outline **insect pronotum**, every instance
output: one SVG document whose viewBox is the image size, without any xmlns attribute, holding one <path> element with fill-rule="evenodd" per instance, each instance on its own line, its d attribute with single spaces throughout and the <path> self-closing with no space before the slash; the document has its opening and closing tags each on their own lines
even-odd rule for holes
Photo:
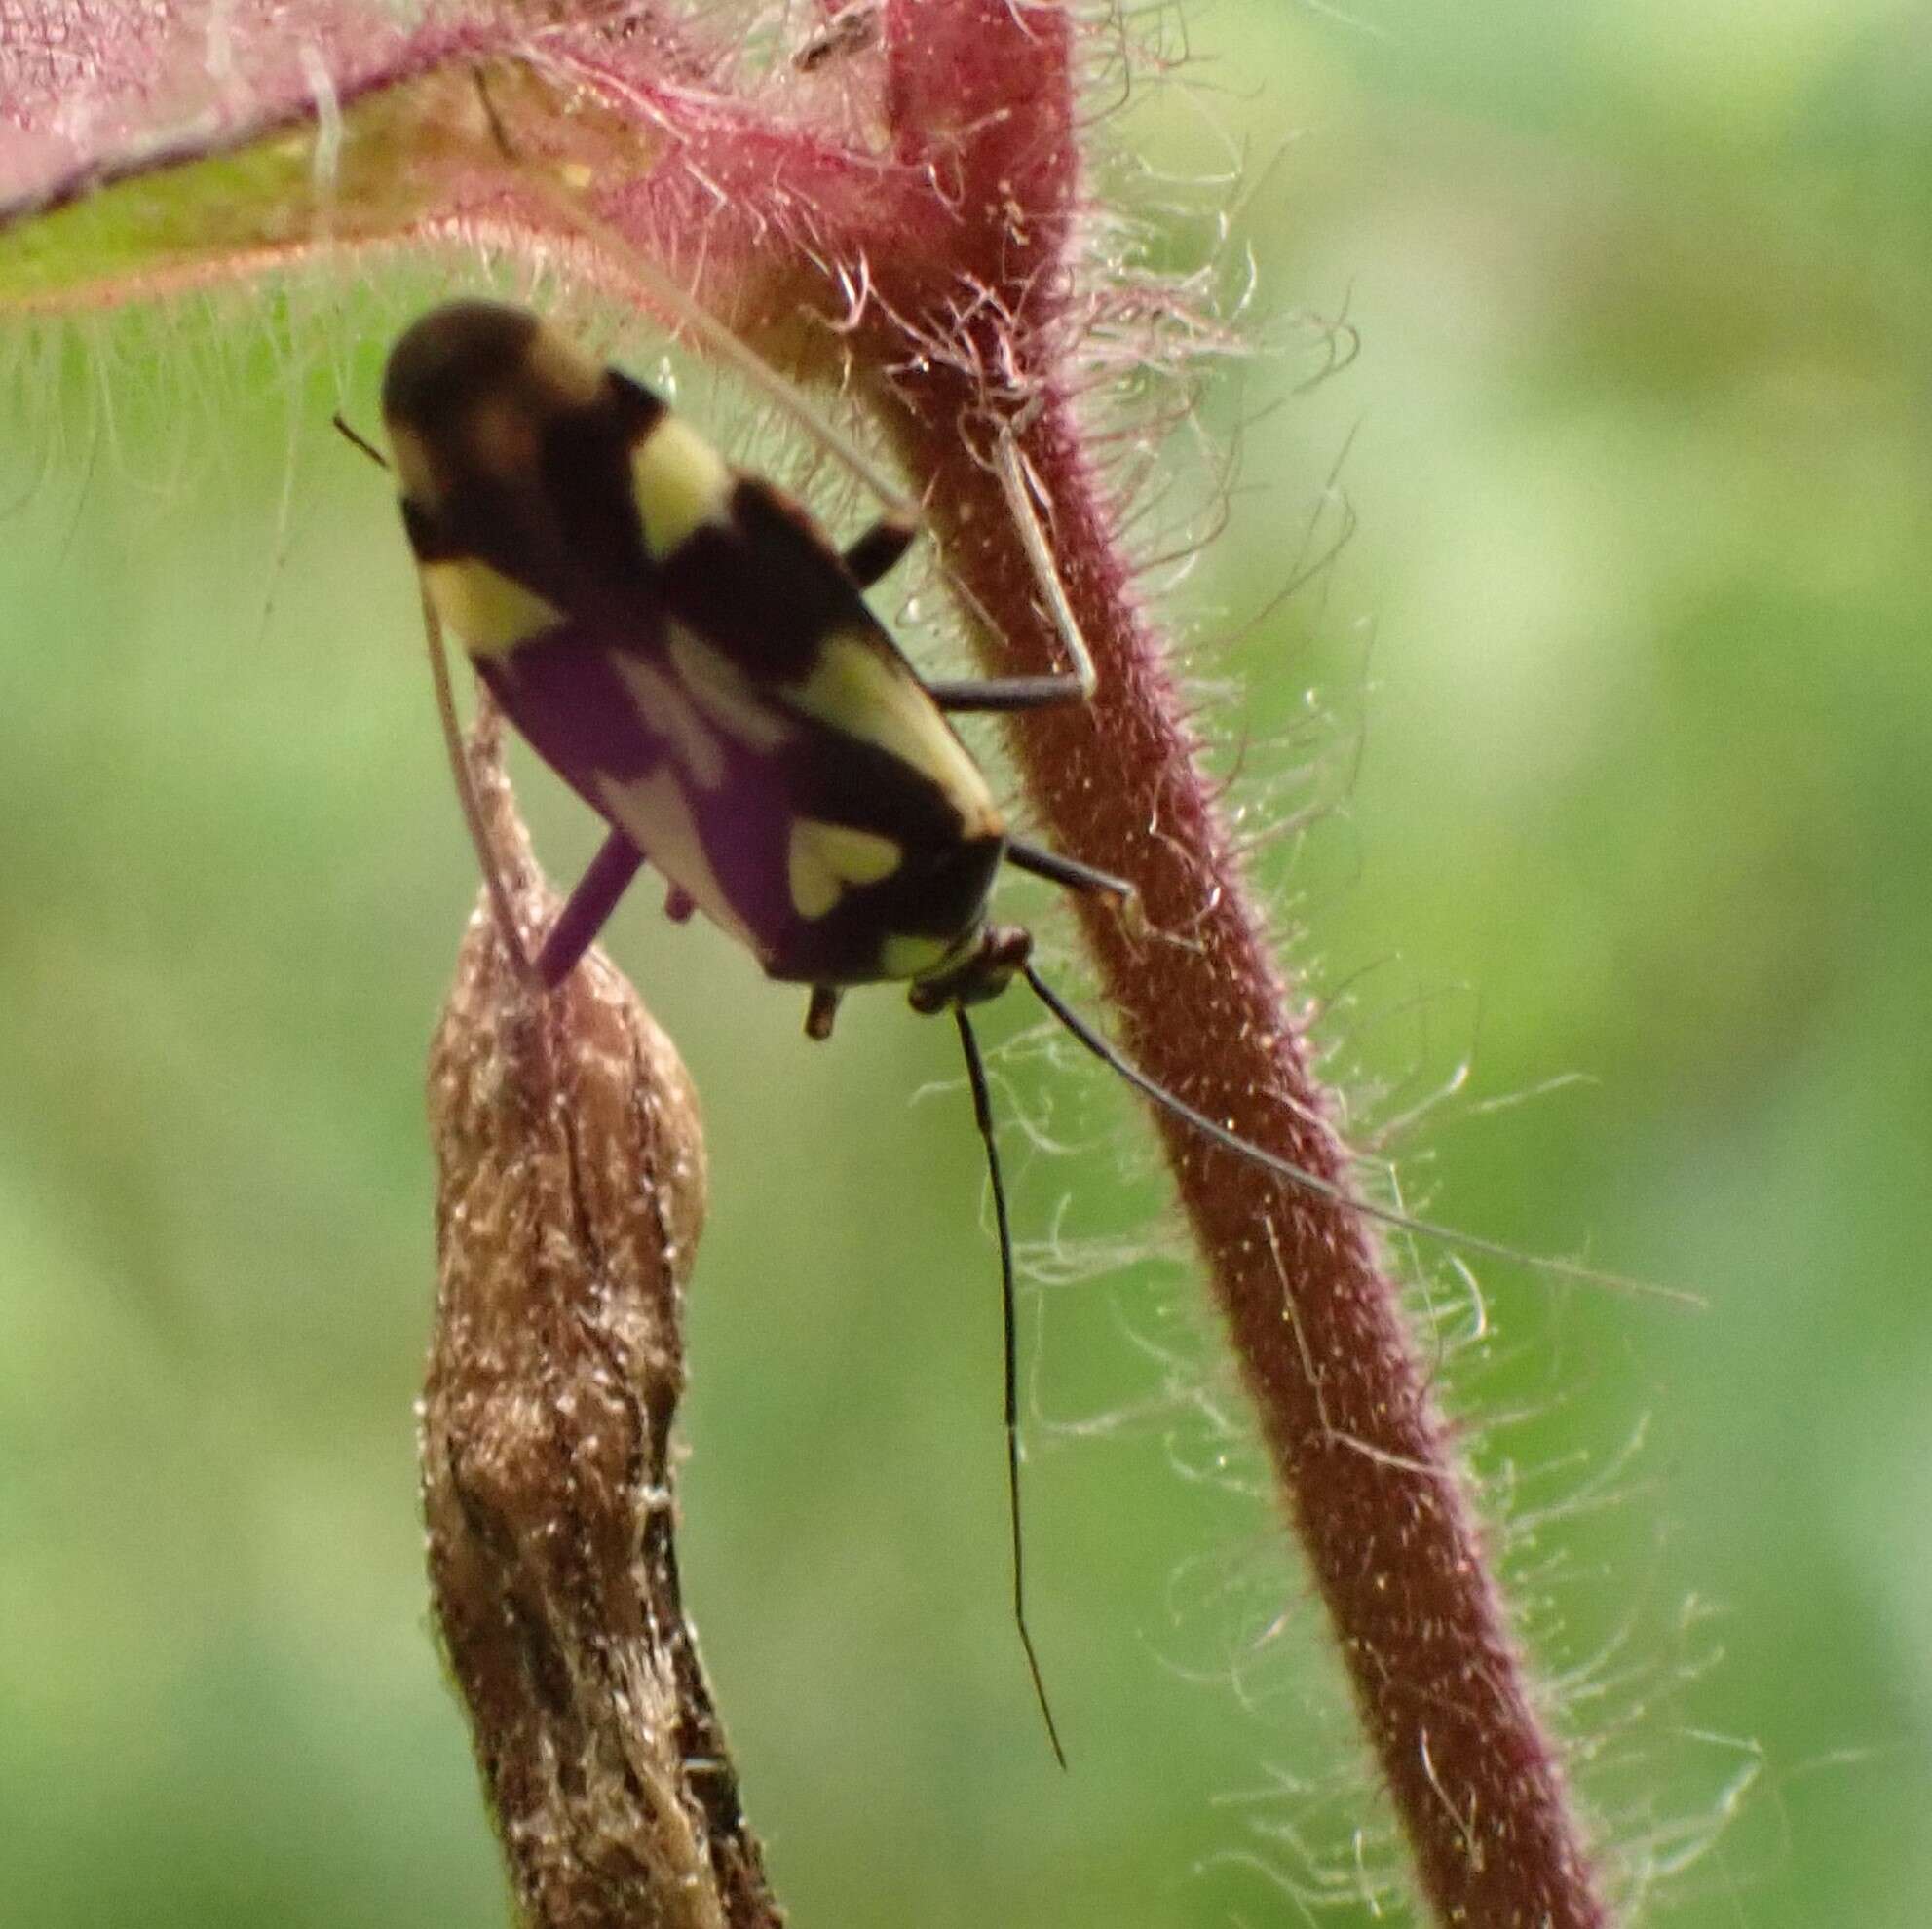
<svg viewBox="0 0 1932 1929">
<path fill-rule="evenodd" d="M 868 608 L 862 594 L 902 557 L 915 533 L 909 518 L 889 513 L 841 552 L 789 496 L 729 464 L 651 392 L 616 368 L 596 365 L 526 310 L 461 300 L 422 317 L 392 350 L 381 400 L 460 789 L 509 952 L 532 982 L 552 989 L 571 972 L 645 862 L 664 879 L 673 919 L 701 912 L 750 950 L 771 978 L 808 986 L 807 1035 L 829 1039 L 841 997 L 853 986 L 899 981 L 916 1012 L 953 1016 L 988 1167 L 1000 1259 L 1013 1613 L 1055 1758 L 1064 1757 L 1026 1619 L 1020 1521 L 1014 1272 L 1009 1222 L 984 1067 L 968 1010 L 1020 979 L 1080 1045 L 1205 1137 L 1293 1183 L 1383 1222 L 1490 1256 L 1516 1257 L 1507 1247 L 1372 1204 L 1242 1139 L 1152 1080 L 1061 999 L 1032 964 L 1030 932 L 990 917 L 996 876 L 1008 863 L 1076 891 L 1132 899 L 1127 883 L 1015 837 L 948 716 L 1085 702 L 1093 674 L 1069 622 L 1070 672 L 1028 678 L 939 683 L 920 676 Z M 483 685 L 543 759 L 607 822 L 609 834 L 532 960 L 525 955 L 470 792 L 442 663 L 441 631 L 459 638 Z M 1542 1261 L 1551 1273 L 1605 1280 L 1586 1267 Z"/>
</svg>

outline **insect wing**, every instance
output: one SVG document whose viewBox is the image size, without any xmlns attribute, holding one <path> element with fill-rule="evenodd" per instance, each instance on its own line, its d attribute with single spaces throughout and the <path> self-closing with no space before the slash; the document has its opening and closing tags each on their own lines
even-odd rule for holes
<svg viewBox="0 0 1932 1929">
<path fill-rule="evenodd" d="M 809 720 L 850 744 L 883 752 L 942 795 L 955 815 L 953 835 L 977 836 L 999 827 L 983 775 L 896 646 L 872 615 L 836 552 L 800 505 L 760 479 L 734 473 L 712 484 L 717 496 L 709 515 L 689 523 L 676 544 L 651 544 L 660 593 L 675 624 L 701 646 L 691 663 L 721 691 L 737 684 L 781 714 Z M 639 497 L 647 517 L 658 468 L 654 455 L 664 435 L 661 428 L 640 445 L 636 463 Z"/>
<path fill-rule="evenodd" d="M 910 975 L 947 954 L 976 924 L 1003 849 L 997 829 L 963 837 L 955 803 L 920 770 L 885 748 L 780 700 L 738 672 L 708 640 L 670 618 L 658 652 L 641 649 L 634 627 L 612 633 L 581 621 L 559 624 L 512 651 L 476 659 L 477 671 L 533 748 L 712 921 L 753 951 L 771 976 L 814 984 L 851 984 Z"/>
<path fill-rule="evenodd" d="M 587 622 L 565 620 L 510 652 L 474 659 L 478 675 L 526 740 L 602 817 L 626 834 L 656 868 L 728 933 L 767 960 L 790 910 L 782 895 L 787 789 L 783 769 L 774 758 L 716 728 L 676 673 L 667 651 L 642 648 L 635 626 L 604 628 Z"/>
</svg>

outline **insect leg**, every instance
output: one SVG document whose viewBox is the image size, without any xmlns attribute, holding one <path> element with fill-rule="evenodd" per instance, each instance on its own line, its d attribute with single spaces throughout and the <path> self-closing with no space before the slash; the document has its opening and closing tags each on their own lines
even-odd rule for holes
<svg viewBox="0 0 1932 1929">
<path fill-rule="evenodd" d="M 896 565 L 916 538 L 918 525 L 903 514 L 890 513 L 881 517 L 844 550 L 842 559 L 849 574 L 860 589 L 871 587 Z"/>
<path fill-rule="evenodd" d="M 1025 1616 L 1020 1496 L 1020 1461 L 1018 1429 L 1016 1315 L 1012 1251 L 1006 1202 L 992 1116 L 989 1090 L 974 1032 L 963 1006 L 953 1008 L 966 1064 L 978 1131 L 986 1153 L 1000 1254 L 1003 1314 L 1004 1417 L 1011 1549 L 1013 1613 L 1037 1698 L 1055 1759 L 1064 1771 L 1067 1763 Z"/>
<path fill-rule="evenodd" d="M 1097 671 L 1056 566 L 1051 546 L 1035 504 L 1050 508 L 1026 464 L 1012 424 L 1002 429 L 993 465 L 1024 549 L 1083 698 L 1091 697 L 1097 683 Z"/>
<path fill-rule="evenodd" d="M 941 710 L 951 713 L 1011 713 L 1085 702 L 1090 693 L 1088 684 L 1077 674 L 1018 678 L 928 682 L 925 689 Z"/>
<path fill-rule="evenodd" d="M 545 939 L 534 967 L 545 989 L 553 989 L 564 980 L 595 939 L 645 858 L 625 833 L 613 828 L 581 879 Z"/>
<path fill-rule="evenodd" d="M 1080 893 L 1113 896 L 1126 903 L 1137 897 L 1134 886 L 1122 879 L 1048 850 L 1008 837 L 1004 856 L 1017 868 Z"/>
<path fill-rule="evenodd" d="M 840 987 L 821 985 L 812 988 L 805 1024 L 805 1035 L 815 1042 L 830 1040 L 843 992 Z"/>
</svg>

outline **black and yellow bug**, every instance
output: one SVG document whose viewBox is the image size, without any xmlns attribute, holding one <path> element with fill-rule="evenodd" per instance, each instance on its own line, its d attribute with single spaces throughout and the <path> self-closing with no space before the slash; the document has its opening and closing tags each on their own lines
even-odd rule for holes
<svg viewBox="0 0 1932 1929">
<path fill-rule="evenodd" d="M 458 637 L 484 686 L 536 750 L 611 826 L 606 840 L 527 969 L 547 988 L 567 976 L 647 859 L 666 881 L 672 917 L 701 912 L 752 951 L 770 977 L 809 985 L 808 1035 L 829 1038 L 841 993 L 852 985 L 904 981 L 915 1010 L 954 1012 L 992 1175 L 1002 1266 L 1015 1615 L 1055 1753 L 1061 1753 L 1024 1616 L 1019 1552 L 1012 1256 L 984 1070 L 966 1009 L 1032 971 L 1028 931 L 989 921 L 989 895 L 1003 860 L 1077 889 L 1131 895 L 1127 885 L 1014 838 L 947 712 L 1015 710 L 1085 700 L 1087 674 L 945 684 L 920 679 L 861 596 L 905 552 L 913 528 L 888 516 L 841 554 L 793 501 L 763 479 L 735 471 L 652 393 L 617 369 L 597 366 L 525 310 L 466 300 L 424 316 L 393 349 L 381 403 L 429 622 Z"/>
<path fill-rule="evenodd" d="M 426 598 L 440 627 L 454 632 L 501 707 L 536 749 L 612 827 L 608 841 L 535 963 L 542 982 L 560 983 L 646 858 L 665 877 L 676 912 L 698 909 L 753 952 L 770 977 L 813 987 L 808 1030 L 828 1037 L 839 992 L 855 984 L 907 981 L 917 1009 L 937 1012 L 997 995 L 1026 957 L 1025 933 L 987 922 L 988 897 L 1002 858 L 1069 882 L 1123 892 L 1127 888 L 1014 840 L 945 712 L 1079 700 L 1080 677 L 943 686 L 921 681 L 860 594 L 903 554 L 911 529 L 887 519 L 841 556 L 796 504 L 766 481 L 735 471 L 648 390 L 614 368 L 597 368 L 524 310 L 464 301 L 424 317 L 395 346 L 384 380 L 383 410 Z"/>
<path fill-rule="evenodd" d="M 526 958 L 478 834 L 507 946 L 536 982 L 551 988 L 567 977 L 645 861 L 665 879 L 672 917 L 701 912 L 749 948 L 772 978 L 810 986 L 807 1034 L 827 1039 L 845 989 L 900 981 L 917 1012 L 954 1014 L 991 1180 L 1003 1288 L 1006 1450 L 1015 1619 L 1056 1757 L 1061 1751 L 1025 1618 L 1019 1521 L 1013 1258 L 986 1078 L 967 1009 L 1023 978 L 1051 1015 L 1086 1049 L 1199 1134 L 1297 1186 L 1390 1225 L 1495 1257 L 1518 1258 L 1505 1246 L 1374 1204 L 1241 1138 L 1148 1078 L 1041 979 L 1025 927 L 993 923 L 989 899 L 1003 862 L 1079 890 L 1132 897 L 1127 884 L 1015 837 L 947 716 L 1083 702 L 1092 672 L 1069 627 L 1077 669 L 1057 676 L 947 683 L 922 678 L 866 606 L 862 594 L 904 555 L 913 527 L 889 515 L 841 553 L 786 494 L 730 465 L 649 391 L 617 369 L 595 365 L 526 310 L 466 300 L 436 309 L 408 329 L 390 354 L 381 403 L 436 662 L 442 628 L 454 632 L 503 712 L 611 828 L 533 962 Z M 1542 1261 L 1551 1274 L 1629 1285 L 1578 1265 Z"/>
</svg>

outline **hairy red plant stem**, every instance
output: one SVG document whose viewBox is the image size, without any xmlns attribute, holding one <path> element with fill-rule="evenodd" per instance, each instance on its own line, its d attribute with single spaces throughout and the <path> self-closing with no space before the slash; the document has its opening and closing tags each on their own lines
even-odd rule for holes
<svg viewBox="0 0 1932 1929">
<path fill-rule="evenodd" d="M 954 284 L 943 289 L 874 264 L 886 305 L 948 350 L 900 366 L 889 384 L 894 439 L 928 495 L 948 568 L 983 618 L 978 639 L 991 670 L 1010 676 L 1064 667 L 1064 649 L 995 469 L 1003 426 L 1043 504 L 1055 568 L 1102 680 L 1091 707 L 1030 717 L 1015 737 L 1028 792 L 1061 849 L 1137 883 L 1148 918 L 1146 933 L 1095 899 L 1080 902 L 1081 925 L 1131 1052 L 1148 1072 L 1202 1111 L 1334 1184 L 1349 1170 L 1248 888 L 1116 533 L 1118 516 L 1089 456 L 1075 410 L 1066 245 L 1078 207 L 1073 29 L 1064 11 L 991 0 L 899 0 L 888 18 L 899 154 L 927 149 L 957 220 Z M 1538 1716 L 1470 1498 L 1385 1267 L 1361 1217 L 1207 1144 L 1181 1121 L 1159 1116 L 1167 1155 L 1209 1270 L 1285 1504 L 1313 1571 L 1428 1901 L 1440 1922 L 1506 1929 L 1594 1929 L 1608 1920 L 1555 1752 Z"/>
</svg>

